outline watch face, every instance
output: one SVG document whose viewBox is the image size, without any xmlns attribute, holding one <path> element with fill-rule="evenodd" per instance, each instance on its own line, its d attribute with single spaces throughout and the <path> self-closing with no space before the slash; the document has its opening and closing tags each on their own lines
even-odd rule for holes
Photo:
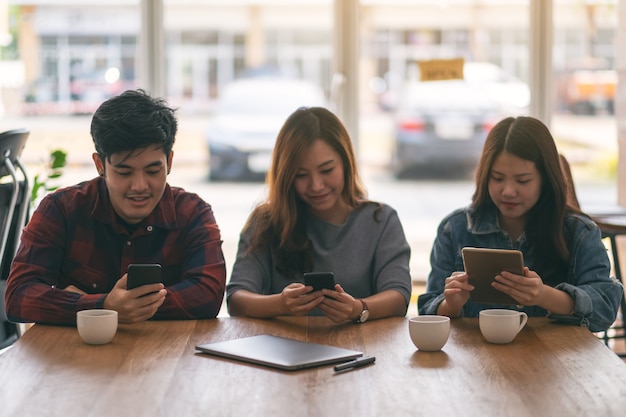
<svg viewBox="0 0 626 417">
<path fill-rule="evenodd" d="M 368 319 L 369 315 L 369 310 L 363 310 L 359 318 L 359 322 L 362 323 L 364 322 Z"/>
</svg>

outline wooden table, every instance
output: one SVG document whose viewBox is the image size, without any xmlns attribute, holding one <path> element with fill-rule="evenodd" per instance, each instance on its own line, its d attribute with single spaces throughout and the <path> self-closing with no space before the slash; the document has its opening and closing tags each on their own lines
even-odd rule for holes
<svg viewBox="0 0 626 417">
<path fill-rule="evenodd" d="M 9 350 L 0 357 L 0 416 L 17 416 L 173 416 L 177 417 L 200 416 L 440 416 L 625 416 L 626 412 L 626 365 L 587 329 L 554 324 L 546 319 L 532 318 L 511 345 L 493 345 L 485 342 L 479 332 L 477 319 L 452 319 L 450 339 L 442 352 L 418 352 L 408 336 L 408 318 L 397 318 L 336 326 L 324 318 L 289 317 L 270 320 L 231 318 L 198 321 L 152 322 L 121 326 L 112 343 L 101 346 L 84 345 L 74 328 L 35 325 Z M 196 344 L 232 339 L 256 334 L 270 334 L 360 350 L 376 357 L 376 364 L 342 373 L 335 374 L 331 365 L 291 373 L 195 353 Z"/>
</svg>

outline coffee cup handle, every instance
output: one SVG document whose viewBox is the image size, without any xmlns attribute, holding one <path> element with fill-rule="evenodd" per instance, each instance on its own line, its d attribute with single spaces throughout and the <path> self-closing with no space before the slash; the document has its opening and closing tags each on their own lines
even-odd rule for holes
<svg viewBox="0 0 626 417">
<path fill-rule="evenodd" d="M 518 334 L 520 330 L 521 331 L 527 322 L 528 318 L 527 314 L 524 312 L 520 312 L 520 324 L 518 330 Z"/>
</svg>

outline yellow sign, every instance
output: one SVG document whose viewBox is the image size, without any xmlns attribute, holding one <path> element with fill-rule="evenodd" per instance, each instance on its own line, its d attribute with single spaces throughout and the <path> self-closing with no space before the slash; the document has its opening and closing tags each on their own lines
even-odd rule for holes
<svg viewBox="0 0 626 417">
<path fill-rule="evenodd" d="M 464 77 L 463 72 L 464 60 L 462 57 L 457 59 L 436 60 L 422 61 L 418 61 L 420 72 L 420 81 L 436 81 L 440 80 L 463 79 Z"/>
</svg>

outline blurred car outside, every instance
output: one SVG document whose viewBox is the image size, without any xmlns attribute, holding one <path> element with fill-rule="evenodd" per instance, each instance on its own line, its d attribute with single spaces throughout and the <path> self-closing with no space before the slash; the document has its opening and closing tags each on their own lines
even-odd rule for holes
<svg viewBox="0 0 626 417">
<path fill-rule="evenodd" d="M 120 77 L 120 72 L 118 68 L 112 67 L 110 68 L 97 70 L 86 74 L 81 74 L 77 76 L 73 76 L 70 81 L 70 89 L 71 99 L 74 103 L 74 113 L 79 114 L 84 114 L 93 113 L 105 100 L 122 93 L 125 89 L 124 83 Z"/>
<path fill-rule="evenodd" d="M 615 96 L 618 78 L 616 71 L 611 69 L 585 69 L 581 70 L 576 70 L 564 75 L 558 90 L 560 103 L 562 108 L 573 114 L 579 115 L 614 114 L 614 106 Z"/>
<path fill-rule="evenodd" d="M 504 73 L 498 66 L 488 63 L 466 63 L 464 65 L 464 79 L 437 81 L 410 81 L 402 88 L 394 116 L 395 135 L 392 162 L 392 170 L 397 178 L 412 177 L 426 169 L 431 173 L 438 171 L 464 176 L 469 172 L 474 170 L 478 162 L 486 136 L 493 126 L 505 115 L 526 114 L 530 100 L 529 86 L 521 81 Z"/>
<path fill-rule="evenodd" d="M 530 90 L 527 83 L 508 73 L 497 65 L 487 62 L 466 62 L 464 66 L 464 78 L 466 82 L 473 84 L 478 84 L 480 88 L 484 88 L 488 96 L 495 100 L 500 108 L 500 112 L 506 115 L 515 115 L 527 113 L 530 102 Z"/>
<path fill-rule="evenodd" d="M 323 90 L 312 82 L 294 78 L 270 75 L 238 79 L 223 87 L 218 98 L 210 119 L 206 135 L 209 152 L 209 178 L 213 181 L 256 181 L 263 180 L 270 166 L 272 152 L 278 132 L 289 115 L 301 106 L 326 106 L 327 102 Z"/>
</svg>

